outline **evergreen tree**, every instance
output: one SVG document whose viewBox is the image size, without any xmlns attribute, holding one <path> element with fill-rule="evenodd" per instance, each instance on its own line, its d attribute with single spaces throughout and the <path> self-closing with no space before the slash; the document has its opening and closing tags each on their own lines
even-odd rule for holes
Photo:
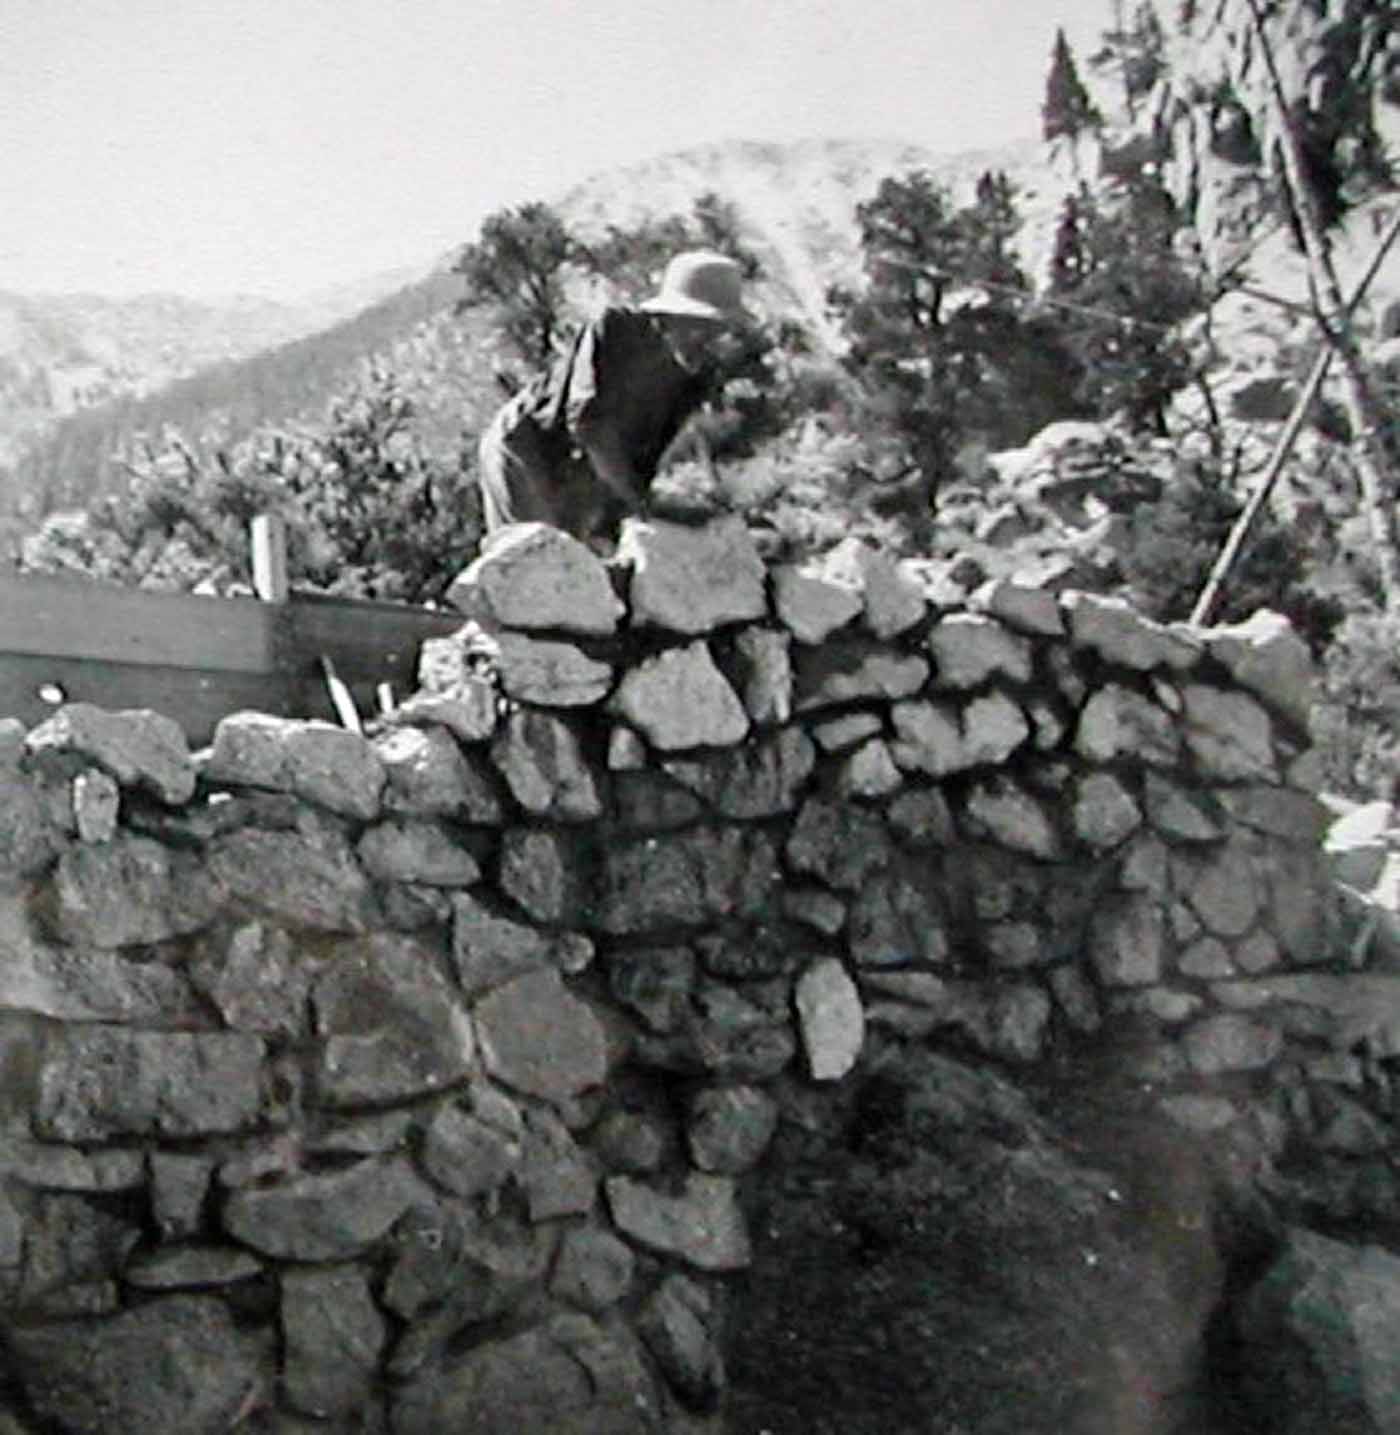
<svg viewBox="0 0 1400 1435">
<path fill-rule="evenodd" d="M 557 214 L 547 205 L 536 202 L 492 214 L 483 222 L 478 240 L 464 248 L 452 269 L 465 278 L 467 290 L 458 307 L 493 306 L 500 329 L 519 357 L 535 368 L 549 362 L 567 320 L 563 280 L 566 267 L 576 256 L 576 243 Z"/>
<path fill-rule="evenodd" d="M 920 480 L 908 488 L 910 502 L 927 510 L 939 486 L 954 473 L 959 450 L 973 438 L 994 446 L 1023 442 L 1046 421 L 1063 415 L 1068 399 L 1064 382 L 1073 369 L 1050 324 L 1028 316 L 1029 288 L 1012 243 L 1018 224 L 1014 190 L 1003 175 L 983 174 L 971 204 L 958 209 L 948 189 L 922 171 L 884 180 L 873 199 L 857 208 L 865 282 L 858 291 L 833 290 L 828 301 L 841 319 L 849 345 L 845 363 L 859 381 L 864 398 L 859 424 L 889 434 L 905 451 L 908 467 Z"/>
<path fill-rule="evenodd" d="M 438 598 L 474 554 L 480 530 L 475 483 L 464 452 L 454 463 L 426 457 L 414 431 L 414 409 L 391 372 L 373 365 L 332 403 L 323 425 L 292 430 L 263 430 L 227 449 L 202 454 L 173 429 L 138 444 L 123 459 L 128 478 L 123 488 L 96 501 L 84 514 L 54 514 L 21 545 L 23 570 L 80 572 L 121 583 L 175 590 L 246 583 L 249 578 L 248 523 L 259 512 L 276 512 L 287 520 L 289 578 L 298 586 L 352 596 L 414 602 Z"/>
<path fill-rule="evenodd" d="M 1051 262 L 1050 297 L 1069 301 L 1061 312 L 1061 328 L 1082 375 L 1076 394 L 1076 406 L 1100 418 L 1122 413 L 1133 427 L 1165 435 L 1167 408 L 1173 395 L 1191 380 L 1192 369 L 1187 347 L 1170 332 L 1175 325 L 1204 307 L 1206 299 L 1196 278 L 1177 256 L 1172 240 L 1180 222 L 1170 197 L 1157 181 L 1147 176 L 1123 187 L 1118 195 L 1102 201 L 1085 185 L 1064 199 Z"/>
<path fill-rule="evenodd" d="M 1084 131 L 1101 127 L 1103 120 L 1080 79 L 1075 60 L 1063 29 L 1058 28 L 1056 34 L 1042 109 L 1043 139 L 1049 143 L 1065 136 L 1073 146 Z"/>
</svg>

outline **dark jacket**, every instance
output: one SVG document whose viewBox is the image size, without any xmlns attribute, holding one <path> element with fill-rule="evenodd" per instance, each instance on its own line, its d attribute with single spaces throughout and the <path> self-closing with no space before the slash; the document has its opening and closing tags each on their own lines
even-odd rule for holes
<svg viewBox="0 0 1400 1435">
<path fill-rule="evenodd" d="M 504 406 L 483 439 L 480 480 L 488 530 L 507 522 L 540 520 L 587 538 L 613 525 L 630 506 L 616 490 L 618 472 L 631 475 L 630 507 L 640 508 L 662 457 L 689 416 L 707 399 L 712 383 L 710 372 L 683 367 L 656 320 L 646 312 L 611 307 L 579 332 L 569 352 Z M 614 485 L 599 477 L 599 469 L 614 474 Z"/>
</svg>

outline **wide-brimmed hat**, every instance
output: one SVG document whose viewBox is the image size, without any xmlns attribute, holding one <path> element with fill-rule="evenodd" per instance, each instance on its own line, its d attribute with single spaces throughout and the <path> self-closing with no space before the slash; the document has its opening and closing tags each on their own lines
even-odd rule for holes
<svg viewBox="0 0 1400 1435">
<path fill-rule="evenodd" d="M 697 317 L 718 321 L 744 321 L 752 317 L 741 304 L 742 272 L 739 264 L 728 256 L 712 251 L 698 250 L 684 252 L 673 257 L 667 266 L 658 293 L 639 307 L 646 312 Z"/>
</svg>

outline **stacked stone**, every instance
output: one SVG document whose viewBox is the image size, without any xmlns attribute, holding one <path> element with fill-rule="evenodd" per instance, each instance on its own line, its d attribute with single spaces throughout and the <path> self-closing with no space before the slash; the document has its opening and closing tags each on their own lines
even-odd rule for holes
<svg viewBox="0 0 1400 1435">
<path fill-rule="evenodd" d="M 276 1429 L 383 1429 L 407 1435 L 457 1428 L 595 1432 L 698 1429 L 722 1402 L 724 1285 L 750 1258 L 743 1195 L 786 1110 L 814 1086 L 851 1077 L 870 1041 L 938 1041 L 1003 1062 L 1035 1063 L 1060 1043 L 1120 1042 L 1184 1121 L 1263 1120 L 1361 1160 L 1386 1131 L 1393 977 L 1318 970 L 1329 955 L 1318 804 L 1306 789 L 1306 650 L 1275 620 L 1201 634 L 1147 623 L 1118 602 L 997 583 L 959 611 L 937 612 L 904 570 L 855 545 L 818 568 L 765 567 L 739 521 L 699 527 L 634 523 L 610 566 L 564 535 L 535 525 L 506 530 L 453 589 L 468 627 L 425 648 L 420 690 L 374 734 L 235 713 L 195 757 L 166 718 L 70 705 L 32 731 L 0 723 L 0 1297 L 27 1413 L 59 1430 L 223 1431 L 254 1406 L 278 1410 Z"/>
</svg>

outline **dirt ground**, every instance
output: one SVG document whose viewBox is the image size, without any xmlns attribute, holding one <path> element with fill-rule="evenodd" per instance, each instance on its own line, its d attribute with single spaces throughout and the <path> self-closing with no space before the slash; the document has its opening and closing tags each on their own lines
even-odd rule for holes
<svg viewBox="0 0 1400 1435">
<path fill-rule="evenodd" d="M 833 1107 L 784 1123 L 784 1149 L 752 1210 L 756 1263 L 736 1292 L 730 1332 L 730 1435 L 1118 1435 L 1250 1435 L 1263 1430 L 1232 1389 L 1229 1322 L 1221 1316 L 1230 1292 L 1257 1273 L 1272 1241 L 1270 1217 L 1251 1192 L 1256 1152 L 1180 1129 L 1157 1112 L 1151 1089 L 1088 1072 L 1064 1071 L 1025 1090 L 983 1070 L 927 1053 L 890 1060 L 839 1113 Z"/>
</svg>

